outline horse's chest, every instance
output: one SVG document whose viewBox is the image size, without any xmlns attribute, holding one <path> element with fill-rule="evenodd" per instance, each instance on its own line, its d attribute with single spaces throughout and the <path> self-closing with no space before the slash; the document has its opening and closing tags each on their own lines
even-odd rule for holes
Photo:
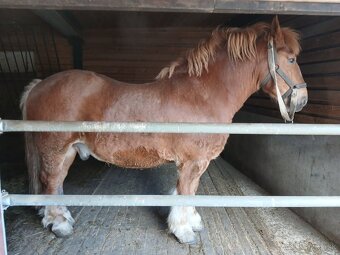
<svg viewBox="0 0 340 255">
<path fill-rule="evenodd" d="M 223 150 L 227 140 L 228 136 L 226 135 L 208 135 L 196 140 L 195 138 L 194 142 L 195 146 L 193 148 L 201 153 L 202 155 L 203 153 L 202 157 L 205 157 L 210 160 L 211 159 L 216 158 L 221 152 Z"/>
</svg>

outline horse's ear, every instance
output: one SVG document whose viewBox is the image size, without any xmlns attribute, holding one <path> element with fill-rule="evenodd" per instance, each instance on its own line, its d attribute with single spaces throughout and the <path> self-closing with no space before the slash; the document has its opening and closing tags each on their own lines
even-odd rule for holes
<svg viewBox="0 0 340 255">
<path fill-rule="evenodd" d="M 275 42 L 277 46 L 280 45 L 284 44 L 284 40 L 282 31 L 279 22 L 277 14 L 273 19 L 271 26 L 271 34 L 274 39 Z"/>
</svg>

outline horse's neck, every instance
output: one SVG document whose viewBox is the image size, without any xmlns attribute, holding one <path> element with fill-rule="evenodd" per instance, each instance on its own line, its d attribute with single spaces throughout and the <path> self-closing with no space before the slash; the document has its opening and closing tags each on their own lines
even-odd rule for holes
<svg viewBox="0 0 340 255">
<path fill-rule="evenodd" d="M 204 83 L 211 83 L 207 86 L 211 86 L 213 90 L 216 94 L 216 101 L 220 101 L 218 103 L 223 105 L 225 117 L 226 122 L 231 122 L 236 112 L 238 112 L 245 102 L 253 93 L 257 91 L 258 76 L 256 70 L 256 65 L 255 61 L 251 62 L 246 61 L 242 63 L 235 64 L 231 64 L 226 57 L 220 59 L 216 61 L 216 64 L 212 66 L 211 71 L 208 72 L 205 78 L 206 82 Z M 214 75 L 217 78 L 213 78 Z"/>
</svg>

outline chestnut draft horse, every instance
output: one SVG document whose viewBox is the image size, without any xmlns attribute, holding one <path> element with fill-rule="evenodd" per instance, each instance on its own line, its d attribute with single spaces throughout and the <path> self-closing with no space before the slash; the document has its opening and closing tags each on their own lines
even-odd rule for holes
<svg viewBox="0 0 340 255">
<path fill-rule="evenodd" d="M 234 115 L 242 106 L 249 96 L 261 88 L 279 103 L 282 116 L 287 120 L 291 120 L 295 112 L 301 110 L 307 102 L 307 90 L 296 59 L 300 49 L 298 34 L 289 28 L 281 28 L 277 18 L 270 24 L 260 23 L 244 28 L 219 27 L 213 31 L 210 37 L 202 41 L 184 56 L 162 69 L 154 82 L 140 85 L 127 84 L 90 71 L 71 70 L 58 73 L 43 80 L 35 80 L 28 85 L 22 97 L 21 104 L 24 119 L 29 120 L 62 121 L 163 122 L 226 123 L 231 123 Z M 167 162 L 175 162 L 178 168 L 178 180 L 174 195 L 194 195 L 198 187 L 200 178 L 207 168 L 210 161 L 216 158 L 222 151 L 228 138 L 228 134 L 199 134 L 76 133 L 39 132 L 26 134 L 26 152 L 31 192 L 38 194 L 63 194 L 63 182 L 77 153 L 86 160 L 90 155 L 101 161 L 127 168 L 152 168 Z M 183 243 L 194 243 L 196 231 L 203 229 L 201 218 L 194 207 L 173 206 L 168 217 L 169 230 Z M 58 236 L 67 236 L 73 232 L 74 220 L 65 206 L 47 206 L 41 209 L 42 224 L 49 227 Z"/>
</svg>

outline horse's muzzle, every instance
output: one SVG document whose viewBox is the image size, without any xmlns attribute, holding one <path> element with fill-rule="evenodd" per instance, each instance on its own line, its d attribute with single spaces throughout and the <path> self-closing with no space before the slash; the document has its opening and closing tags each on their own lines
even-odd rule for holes
<svg viewBox="0 0 340 255">
<path fill-rule="evenodd" d="M 305 105 L 306 105 L 308 101 L 308 97 L 307 96 L 303 96 L 298 102 L 298 104 L 296 106 L 295 112 L 298 112 L 302 110 Z"/>
</svg>

